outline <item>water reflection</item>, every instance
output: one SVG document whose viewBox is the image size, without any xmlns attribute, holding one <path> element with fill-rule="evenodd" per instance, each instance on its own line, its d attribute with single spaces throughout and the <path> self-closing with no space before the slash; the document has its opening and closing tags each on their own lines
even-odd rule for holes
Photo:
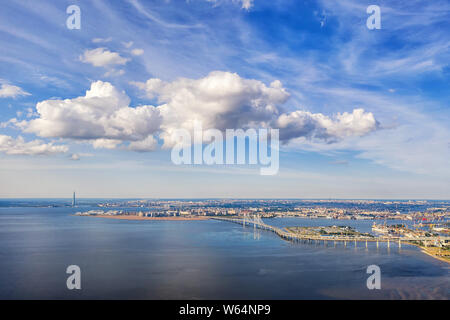
<svg viewBox="0 0 450 320">
<path fill-rule="evenodd" d="M 386 243 L 357 243 L 356 248 L 353 242 L 292 242 L 281 239 L 271 232 L 219 221 L 199 221 L 185 222 L 163 221 L 122 221 L 96 218 L 71 216 L 72 208 L 2 208 L 0 212 L 0 299 L 48 299 L 52 298 L 73 299 L 299 299 L 372 298 L 396 299 L 409 298 L 449 298 L 448 265 L 425 255 L 417 247 L 390 243 L 389 249 Z M 82 270 L 82 290 L 78 292 L 68 291 L 65 286 L 67 265 L 78 264 Z M 366 267 L 372 264 L 379 265 L 382 271 L 382 290 L 366 290 Z M 268 223 L 283 227 L 297 225 L 303 226 L 324 225 L 323 221 L 304 219 L 271 219 Z M 351 221 L 351 226 L 362 232 L 370 231 L 371 221 Z M 326 224 L 343 224 L 347 222 L 326 220 Z"/>
</svg>

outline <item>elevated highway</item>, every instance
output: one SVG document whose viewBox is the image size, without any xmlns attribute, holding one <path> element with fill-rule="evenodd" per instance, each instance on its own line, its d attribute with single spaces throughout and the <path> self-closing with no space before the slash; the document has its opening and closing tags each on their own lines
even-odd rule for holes
<svg viewBox="0 0 450 320">
<path fill-rule="evenodd" d="M 264 223 L 259 215 L 250 216 L 245 216 L 242 218 L 216 217 L 211 219 L 222 221 L 236 223 L 241 225 L 269 231 L 274 233 L 284 239 L 292 241 L 305 241 L 342 242 L 346 245 L 347 242 L 354 242 L 356 247 L 356 242 L 365 242 L 367 247 L 367 242 L 376 242 L 378 247 L 379 242 L 386 242 L 389 248 L 391 242 L 397 243 L 400 248 L 402 243 L 415 242 L 422 242 L 425 246 L 438 244 L 439 243 L 450 243 L 450 237 L 446 236 L 432 237 L 411 237 L 389 236 L 380 236 L 376 237 L 364 236 L 353 236 L 333 235 L 329 236 L 325 235 L 304 235 L 287 231 L 278 227 L 272 226 Z"/>
</svg>

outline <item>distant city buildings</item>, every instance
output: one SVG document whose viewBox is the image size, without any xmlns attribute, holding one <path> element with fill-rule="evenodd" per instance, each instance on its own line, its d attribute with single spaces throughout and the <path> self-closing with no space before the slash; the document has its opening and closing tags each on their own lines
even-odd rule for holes
<svg viewBox="0 0 450 320">
<path fill-rule="evenodd" d="M 370 200 L 315 200 L 261 199 L 257 200 L 227 199 L 203 200 L 130 200 L 114 202 L 115 201 L 97 204 L 102 208 L 129 208 L 125 210 L 107 210 L 102 214 L 113 215 L 117 214 L 124 215 L 133 215 L 141 217 L 178 217 L 201 216 L 240 216 L 258 214 L 264 218 L 289 217 L 299 217 L 315 219 L 364 220 L 396 220 L 411 221 L 417 224 L 430 224 L 437 228 L 442 227 L 442 222 L 448 221 L 450 213 L 450 202 L 436 203 L 427 203 L 427 201 L 392 201 Z M 75 205 L 75 192 L 72 204 Z"/>
</svg>

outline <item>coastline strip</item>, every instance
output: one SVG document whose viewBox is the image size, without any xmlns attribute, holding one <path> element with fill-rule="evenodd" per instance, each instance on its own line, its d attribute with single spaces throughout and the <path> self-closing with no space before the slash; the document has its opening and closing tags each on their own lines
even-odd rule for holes
<svg viewBox="0 0 450 320">
<path fill-rule="evenodd" d="M 211 219 L 208 217 L 155 217 L 148 217 L 130 216 L 120 215 L 116 216 L 100 215 L 86 215 L 86 217 L 90 217 L 105 218 L 110 219 L 125 220 L 142 221 L 146 220 L 151 221 L 199 221 Z M 84 215 L 80 215 L 78 216 L 82 216 Z"/>
</svg>

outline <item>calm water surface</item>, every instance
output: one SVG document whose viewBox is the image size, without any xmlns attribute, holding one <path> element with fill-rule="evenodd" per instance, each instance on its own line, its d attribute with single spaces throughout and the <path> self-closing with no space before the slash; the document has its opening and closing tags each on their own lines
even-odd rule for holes
<svg viewBox="0 0 450 320">
<path fill-rule="evenodd" d="M 56 208 L 0 208 L 0 299 L 7 299 L 358 299 L 412 299 L 423 298 L 450 299 L 449 265 L 425 255 L 416 247 L 404 245 L 400 250 L 395 244 L 389 249 L 383 243 L 378 250 L 372 243 L 367 250 L 364 244 L 342 246 L 289 243 L 271 233 L 220 221 L 125 221 L 97 218 L 72 216 L 78 209 L 60 207 Z M 269 224 L 280 226 L 350 225 L 363 232 L 369 232 L 373 221 L 313 220 L 297 218 L 266 219 Z M 69 291 L 66 287 L 66 268 L 70 265 L 79 265 L 82 272 L 82 290 Z M 382 290 L 368 290 L 366 286 L 366 267 L 372 264 L 380 265 Z"/>
</svg>

